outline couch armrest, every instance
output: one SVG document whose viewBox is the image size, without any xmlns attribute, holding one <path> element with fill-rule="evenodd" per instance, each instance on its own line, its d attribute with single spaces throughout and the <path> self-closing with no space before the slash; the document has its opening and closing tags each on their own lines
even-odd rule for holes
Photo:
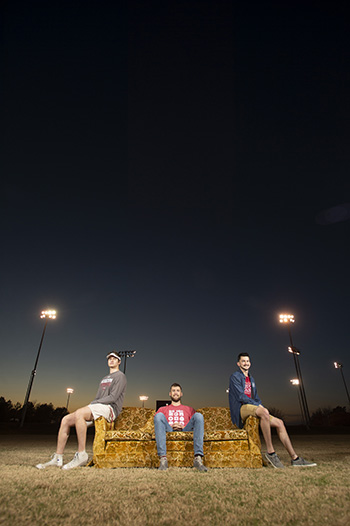
<svg viewBox="0 0 350 526">
<path fill-rule="evenodd" d="M 261 454 L 261 443 L 259 433 L 259 419 L 254 416 L 249 416 L 246 420 L 243 427 L 248 433 L 250 449 L 259 454 Z"/>
<path fill-rule="evenodd" d="M 93 456 L 103 454 L 105 449 L 105 435 L 106 431 L 110 429 L 111 425 L 104 417 L 100 417 L 95 420 L 95 435 L 93 445 Z"/>
<path fill-rule="evenodd" d="M 140 426 L 140 431 L 144 432 L 145 433 L 154 434 L 154 416 L 156 412 L 157 411 L 153 411 L 153 412 L 146 422 L 141 428 Z"/>
</svg>

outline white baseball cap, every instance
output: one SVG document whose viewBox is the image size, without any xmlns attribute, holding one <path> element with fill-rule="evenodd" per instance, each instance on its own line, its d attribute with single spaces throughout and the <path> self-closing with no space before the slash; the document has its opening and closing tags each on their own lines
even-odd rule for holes
<svg viewBox="0 0 350 526">
<path fill-rule="evenodd" d="M 121 361 L 121 357 L 115 352 L 110 352 L 106 357 L 107 359 L 112 356 L 116 358 L 120 361 Z"/>
</svg>

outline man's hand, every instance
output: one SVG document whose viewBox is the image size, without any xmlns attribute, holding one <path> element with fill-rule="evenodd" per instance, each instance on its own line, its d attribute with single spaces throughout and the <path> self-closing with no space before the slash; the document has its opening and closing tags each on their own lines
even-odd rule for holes
<svg viewBox="0 0 350 526">
<path fill-rule="evenodd" d="M 173 431 L 182 431 L 183 429 L 183 427 L 178 423 L 174 423 L 172 427 L 173 429 Z"/>
</svg>

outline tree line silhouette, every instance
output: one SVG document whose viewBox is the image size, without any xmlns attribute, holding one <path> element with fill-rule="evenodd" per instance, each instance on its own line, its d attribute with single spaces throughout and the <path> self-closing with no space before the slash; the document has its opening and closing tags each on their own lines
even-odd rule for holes
<svg viewBox="0 0 350 526">
<path fill-rule="evenodd" d="M 37 404 L 37 403 L 28 402 L 26 417 L 26 423 L 33 423 L 59 424 L 61 420 L 68 412 L 66 407 L 59 407 L 55 408 L 52 403 Z M 345 407 L 338 406 L 332 410 L 330 407 L 318 409 L 312 413 L 310 420 L 311 425 L 316 427 L 319 426 L 331 427 L 338 426 L 350 426 L 350 414 Z M 20 422 L 23 405 L 18 402 L 14 405 L 11 400 L 6 400 L 1 395 L 0 400 L 0 422 Z M 276 408 L 269 408 L 271 414 L 279 418 L 284 419 L 283 412 Z"/>
<path fill-rule="evenodd" d="M 310 422 L 311 426 L 316 427 L 323 427 L 350 426 L 350 414 L 345 407 L 338 406 L 334 408 L 329 407 L 316 409 L 312 414 L 310 418 Z M 269 412 L 276 417 L 284 420 L 285 416 L 283 412 L 277 408 L 273 407 L 269 407 Z"/>
<path fill-rule="evenodd" d="M 39 404 L 30 402 L 28 402 L 26 417 L 26 423 L 35 423 L 56 424 L 60 423 L 62 417 L 68 413 L 66 407 L 59 407 L 55 408 L 52 403 Z M 19 422 L 21 417 L 22 409 L 22 404 L 19 403 L 13 404 L 11 400 L 6 400 L 1 395 L 0 400 L 0 422 Z"/>
</svg>

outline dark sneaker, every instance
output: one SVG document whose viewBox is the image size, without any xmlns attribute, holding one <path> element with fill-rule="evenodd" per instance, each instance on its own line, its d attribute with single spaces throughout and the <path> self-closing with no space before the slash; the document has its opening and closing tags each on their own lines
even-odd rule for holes
<svg viewBox="0 0 350 526">
<path fill-rule="evenodd" d="M 266 460 L 275 468 L 285 468 L 284 464 L 281 461 L 276 453 L 271 454 L 267 453 L 265 455 Z"/>
<path fill-rule="evenodd" d="M 291 465 L 294 467 L 312 467 L 317 466 L 317 464 L 313 462 L 306 461 L 304 458 L 300 457 L 298 459 L 294 460 L 291 461 Z"/>
<path fill-rule="evenodd" d="M 168 462 L 166 457 L 161 457 L 160 460 L 160 464 L 158 470 L 162 471 L 166 471 L 168 468 Z"/>
<path fill-rule="evenodd" d="M 44 469 L 52 466 L 61 468 L 63 464 L 63 462 L 62 455 L 59 456 L 55 453 L 56 454 L 52 455 L 51 460 L 43 464 L 40 464 L 36 465 L 36 468 L 40 469 Z"/>
<path fill-rule="evenodd" d="M 68 470 L 73 469 L 77 467 L 81 467 L 86 465 L 88 462 L 88 454 L 85 452 L 76 452 L 74 457 L 73 460 L 66 464 L 61 468 L 64 470 Z"/>
<path fill-rule="evenodd" d="M 202 472 L 206 472 L 209 470 L 204 466 L 202 457 L 199 455 L 198 455 L 194 457 L 193 467 L 197 469 L 198 471 Z"/>
</svg>

